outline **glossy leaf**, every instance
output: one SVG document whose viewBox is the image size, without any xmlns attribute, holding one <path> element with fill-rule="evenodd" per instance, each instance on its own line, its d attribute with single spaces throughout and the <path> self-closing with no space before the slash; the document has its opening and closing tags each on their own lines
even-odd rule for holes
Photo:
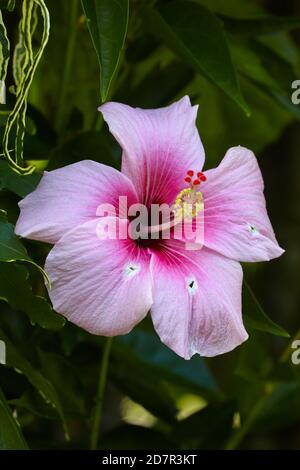
<svg viewBox="0 0 300 470">
<path fill-rule="evenodd" d="M 260 331 L 271 333 L 271 334 L 287 338 L 290 337 L 289 333 L 270 319 L 264 311 L 248 284 L 244 281 L 243 294 L 243 303 L 244 319 L 246 327 Z"/>
<path fill-rule="evenodd" d="M 233 416 L 235 411 L 235 406 L 234 402 L 223 402 L 209 405 L 203 409 L 180 422 L 173 428 L 171 437 L 176 441 L 180 442 L 184 449 L 219 449 L 223 447 L 231 432 L 233 420 Z"/>
<path fill-rule="evenodd" d="M 219 87 L 248 114 L 250 114 L 249 109 L 242 96 L 228 46 L 226 37 L 220 21 L 207 9 L 201 5 L 192 1 L 175 0 L 175 1 L 161 7 L 158 11 L 149 8 L 145 9 L 143 13 L 145 25 L 149 31 L 155 35 L 177 53 L 180 57 L 206 76 L 210 80 Z"/>
<path fill-rule="evenodd" d="M 269 396 L 267 396 L 262 410 L 255 423 L 254 429 L 261 432 L 261 431 L 282 429 L 284 427 L 289 427 L 294 424 L 296 425 L 299 421 L 300 417 L 300 402 L 299 398 L 300 392 L 300 380 L 288 383 L 270 384 L 270 391 Z"/>
<path fill-rule="evenodd" d="M 197 124 L 202 138 L 205 143 L 207 157 L 205 164 L 205 168 L 211 168 L 217 165 L 231 146 L 241 145 L 252 149 L 258 156 L 266 146 L 271 144 L 278 139 L 283 130 L 292 119 L 289 113 L 280 106 L 273 98 L 269 96 L 259 87 L 247 79 L 243 78 L 241 80 L 242 87 L 246 97 L 253 111 L 250 117 L 237 112 L 235 104 L 229 100 L 216 88 L 203 78 L 198 76 L 192 84 L 183 91 L 194 97 L 194 103 L 201 103 L 198 114 Z"/>
<path fill-rule="evenodd" d="M 68 438 L 68 431 L 62 406 L 59 398 L 55 389 L 50 381 L 42 375 L 40 371 L 34 368 L 24 356 L 23 353 L 19 353 L 18 349 L 11 342 L 4 332 L 0 328 L 0 340 L 4 341 L 6 348 L 6 356 L 7 366 L 11 367 L 26 376 L 26 377 L 33 387 L 38 391 L 45 401 L 47 403 L 54 408 L 62 420 L 64 427 L 66 438 Z"/>
<path fill-rule="evenodd" d="M 210 9 L 216 13 L 236 17 L 255 16 L 255 17 L 264 14 L 261 6 L 251 0 L 227 0 L 226 2 L 223 0 L 194 0 Z"/>
<path fill-rule="evenodd" d="M 236 18 L 227 16 L 225 15 L 221 15 L 222 20 L 224 21 L 225 27 L 232 32 L 237 34 L 244 35 L 258 36 L 267 34 L 271 34 L 280 31 L 288 31 L 300 28 L 300 17 L 283 17 L 269 16 L 247 17 L 244 18 L 240 17 Z"/>
<path fill-rule="evenodd" d="M 238 71 L 246 77 L 257 83 L 266 94 L 276 99 L 279 104 L 285 108 L 298 119 L 300 119 L 300 109 L 291 102 L 291 86 L 296 72 L 290 63 L 286 59 L 281 57 L 267 46 L 255 41 L 243 38 L 237 41 L 236 38 L 232 38 L 230 42 L 231 51 Z"/>
<path fill-rule="evenodd" d="M 121 391 L 127 395 L 134 401 L 140 404 L 153 414 L 168 422 L 174 422 L 176 417 L 177 411 L 174 399 L 170 393 L 167 385 L 165 381 L 160 375 L 156 369 L 144 363 L 124 345 L 115 341 L 113 344 L 112 357 L 108 373 L 111 380 L 117 387 Z"/>
<path fill-rule="evenodd" d="M 26 251 L 26 250 L 20 241 L 14 233 L 14 229 L 13 225 L 7 222 L 6 214 L 2 211 L 0 211 L 0 261 L 24 261 L 28 262 L 33 263 Z"/>
<path fill-rule="evenodd" d="M 0 160 L 0 190 L 3 189 L 11 191 L 23 198 L 24 197 L 35 189 L 41 178 L 41 174 L 35 172 L 30 175 L 20 175 L 10 168 L 7 162 L 3 160 Z"/>
<path fill-rule="evenodd" d="M 11 400 L 9 400 L 9 404 L 13 406 L 18 410 L 25 410 L 39 417 L 50 420 L 58 420 L 58 415 L 54 408 L 48 405 L 39 393 L 35 389 L 31 388 L 24 393 L 20 398 L 16 398 Z"/>
<path fill-rule="evenodd" d="M 232 56 L 237 70 L 252 80 L 262 85 L 271 89 L 280 90 L 281 86 L 279 82 L 276 79 L 264 65 L 264 61 L 265 59 L 263 55 L 259 55 L 255 48 L 255 42 L 244 38 L 238 39 L 234 36 L 229 35 L 229 43 Z"/>
<path fill-rule="evenodd" d="M 168 60 L 164 59 L 165 63 L 161 66 L 160 62 L 153 62 L 153 69 L 148 71 L 147 76 L 137 84 L 131 82 L 131 87 L 125 86 L 119 90 L 116 100 L 122 102 L 126 101 L 132 106 L 145 107 L 143 108 L 160 107 L 168 104 L 174 95 L 174 94 L 181 93 L 182 89 L 193 79 L 194 73 L 191 68 L 177 61 L 171 61 L 168 65 Z M 160 50 L 160 54 L 163 58 L 163 51 Z M 137 73 L 134 77 L 136 82 Z"/>
<path fill-rule="evenodd" d="M 261 36 L 258 39 L 256 36 L 255 41 L 269 48 L 275 54 L 280 58 L 288 62 L 292 66 L 294 70 L 298 70 L 299 62 L 299 51 L 295 43 L 292 38 L 288 33 L 283 32 L 279 32 L 271 35 Z"/>
<path fill-rule="evenodd" d="M 189 361 L 184 360 L 174 353 L 168 348 L 162 344 L 157 335 L 152 331 L 145 331 L 137 327 L 128 335 L 121 337 L 119 341 L 126 344 L 136 355 L 136 356 L 146 364 L 156 369 L 158 374 L 161 374 L 172 383 L 175 383 L 202 395 L 207 398 L 213 398 L 220 397 L 221 393 L 215 381 L 213 376 L 206 363 L 204 358 L 200 358 L 200 356 L 195 356 Z"/>
<path fill-rule="evenodd" d="M 0 210 L 0 261 L 9 262 L 26 262 L 31 264 L 37 268 L 43 275 L 47 283 L 49 279 L 43 269 L 32 260 L 29 256 L 25 248 L 14 232 L 14 226 L 7 221 L 6 213 L 2 210 Z"/>
<path fill-rule="evenodd" d="M 88 25 L 92 39 L 99 61 L 101 77 L 100 78 L 100 89 L 102 101 L 105 101 L 110 89 L 112 81 L 116 73 L 119 63 L 127 32 L 129 12 L 129 0 L 81 0 L 87 20 Z"/>
<path fill-rule="evenodd" d="M 251 330 L 250 333 L 249 339 L 241 346 L 237 366 L 235 372 L 239 377 L 241 377 L 249 383 L 255 384 L 257 382 L 263 383 L 267 378 L 273 366 L 273 360 L 269 353 L 270 340 L 270 336 L 263 332 Z"/>
<path fill-rule="evenodd" d="M 117 144 L 113 140 L 110 135 L 94 131 L 90 131 L 86 132 L 82 132 L 62 145 L 51 151 L 49 164 L 47 170 L 51 170 L 86 159 L 91 159 L 119 169 L 121 152 Z"/>
<path fill-rule="evenodd" d="M 56 314 L 52 309 L 50 305 L 44 297 L 38 296 L 33 294 L 28 278 L 28 272 L 25 267 L 10 263 L 0 263 L 0 297 L 8 302 L 12 308 L 25 312 L 28 316 L 32 325 L 36 324 L 44 328 L 52 330 L 57 330 L 63 327 L 65 323 L 65 319 L 60 315 Z"/>
<path fill-rule="evenodd" d="M 24 450 L 29 449 L 27 445 L 22 434 L 20 426 L 14 417 L 13 418 L 12 412 L 8 405 L 1 389 L 0 390 L 0 450 Z"/>
<path fill-rule="evenodd" d="M 54 386 L 60 398 L 65 413 L 69 413 L 77 415 L 80 414 L 85 415 L 85 406 L 83 398 L 83 388 L 77 370 L 61 355 L 39 349 L 38 353 L 41 365 L 41 370 L 42 372 Z"/>
</svg>

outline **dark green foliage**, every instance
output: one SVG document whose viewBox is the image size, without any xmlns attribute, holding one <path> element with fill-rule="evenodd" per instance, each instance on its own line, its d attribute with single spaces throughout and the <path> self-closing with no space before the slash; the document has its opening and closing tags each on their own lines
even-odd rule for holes
<svg viewBox="0 0 300 470">
<path fill-rule="evenodd" d="M 163 106 L 186 94 L 200 107 L 197 123 L 206 152 L 206 168 L 216 166 L 231 145 L 244 145 L 256 152 L 265 179 L 268 208 L 281 245 L 286 249 L 286 255 L 275 262 L 244 266 L 243 313 L 250 340 L 231 353 L 215 359 L 194 357 L 187 363 L 160 342 L 148 318 L 128 335 L 113 340 L 108 369 L 108 388 L 105 396 L 99 449 L 162 449 L 299 448 L 300 422 L 300 367 L 291 363 L 291 342 L 299 326 L 299 197 L 299 129 L 300 107 L 291 103 L 292 81 L 300 78 L 299 56 L 299 6 L 296 0 L 284 1 L 279 11 L 278 2 L 238 0 L 81 0 L 45 0 L 50 16 L 50 36 L 37 68 L 22 69 L 25 52 L 20 45 L 13 61 L 13 53 L 18 37 L 18 21 L 22 18 L 21 1 L 0 0 L 2 24 L 0 33 L 1 75 L 6 85 L 6 103 L 0 106 L 0 346 L 6 344 L 6 364 L 0 364 L 0 449 L 88 449 L 95 407 L 95 397 L 105 339 L 93 336 L 68 323 L 53 310 L 46 293 L 43 266 L 49 247 L 37 242 L 22 240 L 14 234 L 14 224 L 18 216 L 18 202 L 37 186 L 44 170 L 51 170 L 88 158 L 120 169 L 121 151 L 96 108 L 108 99 L 148 108 Z M 29 36 L 35 55 L 46 41 L 47 26 L 40 15 L 38 26 Z M 14 120 L 18 98 L 22 104 L 18 120 Z M 43 6 L 43 1 L 35 0 L 35 8 Z M 7 71 L 6 58 L 10 54 Z"/>
</svg>

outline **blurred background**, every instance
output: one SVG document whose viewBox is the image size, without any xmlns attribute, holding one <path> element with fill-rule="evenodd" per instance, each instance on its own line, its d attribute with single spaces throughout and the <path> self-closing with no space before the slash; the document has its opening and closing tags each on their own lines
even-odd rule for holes
<svg viewBox="0 0 300 470">
<path fill-rule="evenodd" d="M 150 108 L 164 106 L 188 93 L 194 104 L 199 104 L 198 127 L 206 153 L 205 169 L 216 166 L 230 146 L 243 145 L 255 151 L 263 174 L 268 211 L 279 243 L 286 251 L 282 257 L 271 262 L 243 266 L 247 284 L 242 292 L 245 323 L 250 336 L 249 341 L 230 354 L 208 360 L 198 357 L 185 361 L 160 344 L 149 318 L 127 336 L 114 339 L 110 359 L 99 446 L 104 449 L 300 449 L 300 366 L 291 363 L 291 341 L 300 336 L 300 222 L 300 104 L 292 104 L 292 82 L 300 78 L 300 5 L 298 1 L 210 0 L 130 1 L 127 35 L 110 86 L 105 88 L 103 69 L 99 87 L 99 63 L 81 2 L 74 0 L 46 0 L 51 23 L 49 40 L 33 79 L 29 92 L 23 157 L 38 169 L 33 175 L 20 177 L 11 172 L 5 160 L 0 158 L 0 208 L 7 212 L 8 225 L 14 225 L 18 215 L 17 201 L 36 186 L 43 168 L 53 169 L 88 158 L 120 168 L 120 150 L 97 111 L 103 97 L 136 106 Z M 0 338 L 8 344 L 8 365 L 0 365 L 0 398 L 21 426 L 23 438 L 31 449 L 88 449 L 104 339 L 92 336 L 69 324 L 64 325 L 49 305 L 41 276 L 35 267 L 0 262 Z M 20 1 L 7 8 L 9 2 L 1 1 L 2 13 L 12 52 L 18 42 L 18 25 L 22 14 Z M 16 100 L 14 71 L 10 61 L 7 72 L 7 102 L 0 107 L 1 141 L 9 113 Z M 22 240 L 33 261 L 42 266 L 50 246 Z M 40 20 L 33 36 L 33 47 L 39 47 L 42 28 Z M 1 437 L 0 429 L 0 447 L 13 448 L 19 445 Z M 117 41 L 121 33 L 110 26 L 111 37 Z M 10 148 L 14 147 L 15 130 L 10 138 Z"/>
</svg>

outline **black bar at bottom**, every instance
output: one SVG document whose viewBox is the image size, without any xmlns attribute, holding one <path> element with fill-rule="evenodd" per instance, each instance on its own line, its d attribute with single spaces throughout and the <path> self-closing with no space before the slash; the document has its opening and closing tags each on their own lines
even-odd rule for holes
<svg viewBox="0 0 300 470">
<path fill-rule="evenodd" d="M 30 465 L 31 467 L 35 464 L 43 465 L 43 467 L 63 464 L 81 466 L 89 468 L 93 468 L 113 466 L 122 466 L 126 468 L 136 468 L 147 465 L 149 466 L 168 465 L 174 466 L 183 465 L 187 467 L 193 467 L 206 464 L 211 468 L 214 463 L 223 465 L 227 462 L 241 465 L 245 465 L 245 457 L 247 460 L 247 464 L 259 462 L 260 467 L 264 464 L 270 465 L 270 460 L 275 459 L 277 464 L 286 464 L 287 454 L 289 451 L 187 451 L 121 451 L 117 450 L 107 451 L 86 451 L 78 450 L 72 451 L 64 450 L 62 451 L 37 450 L 33 451 L 0 451 L 0 468 L 7 468 L 3 465 L 19 464 L 26 467 Z"/>
</svg>

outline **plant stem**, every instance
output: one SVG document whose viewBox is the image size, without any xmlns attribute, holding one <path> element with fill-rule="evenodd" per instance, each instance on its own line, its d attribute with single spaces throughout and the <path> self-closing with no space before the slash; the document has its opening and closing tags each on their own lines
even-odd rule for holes
<svg viewBox="0 0 300 470">
<path fill-rule="evenodd" d="M 64 70 L 63 74 L 58 106 L 57 119 L 56 127 L 58 132 L 62 132 L 64 128 L 65 106 L 70 76 L 74 53 L 74 50 L 77 32 L 76 20 L 78 15 L 78 0 L 72 0 L 70 5 L 71 9 L 70 16 L 67 45 L 65 58 L 64 63 Z"/>
<path fill-rule="evenodd" d="M 235 433 L 233 435 L 229 440 L 226 445 L 225 450 L 235 450 L 239 445 L 247 434 L 251 429 L 253 424 L 264 408 L 267 400 L 267 396 L 263 396 L 256 404 L 253 408 L 251 413 L 247 417 L 242 427 Z"/>
<path fill-rule="evenodd" d="M 112 343 L 112 338 L 108 337 L 106 340 L 105 346 L 103 351 L 103 355 L 101 363 L 100 374 L 99 378 L 97 394 L 96 399 L 96 406 L 94 419 L 91 436 L 90 450 L 96 450 L 97 448 L 98 440 L 99 436 L 100 424 L 102 413 L 107 374 L 109 359 Z"/>
</svg>

